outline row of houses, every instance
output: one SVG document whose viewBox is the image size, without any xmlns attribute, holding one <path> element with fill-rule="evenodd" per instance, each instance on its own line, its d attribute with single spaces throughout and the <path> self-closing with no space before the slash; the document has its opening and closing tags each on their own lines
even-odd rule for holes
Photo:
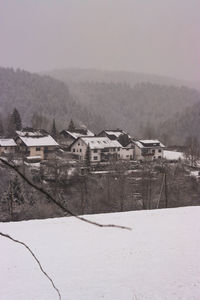
<svg viewBox="0 0 200 300">
<path fill-rule="evenodd" d="M 73 131 L 65 130 L 61 131 L 57 142 L 45 130 L 37 130 L 26 128 L 20 131 L 16 131 L 16 137 L 13 139 L 0 139 L 0 155 L 19 153 L 23 155 L 27 161 L 38 161 L 47 159 L 51 159 L 58 149 L 69 152 L 80 161 L 84 161 L 86 158 L 86 153 L 89 149 L 90 162 L 95 163 L 104 162 L 112 160 L 148 160 L 161 159 L 163 156 L 163 150 L 165 146 L 159 140 L 136 140 L 122 130 L 103 130 L 97 135 L 86 129 L 78 129 Z"/>
</svg>

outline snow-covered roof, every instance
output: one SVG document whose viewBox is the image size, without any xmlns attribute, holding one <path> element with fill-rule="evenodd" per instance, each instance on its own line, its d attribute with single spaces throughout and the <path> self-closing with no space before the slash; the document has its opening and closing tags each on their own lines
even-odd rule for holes
<svg viewBox="0 0 200 300">
<path fill-rule="evenodd" d="M 72 132 L 67 130 L 63 130 L 75 139 L 78 139 L 79 137 L 86 136 L 94 136 L 94 133 L 89 130 L 86 131 L 86 134 L 79 132 Z"/>
<path fill-rule="evenodd" d="M 34 146 L 58 146 L 58 144 L 49 134 L 48 136 L 38 137 L 24 137 L 20 136 L 19 138 L 23 141 L 25 145 L 29 147 Z"/>
<path fill-rule="evenodd" d="M 140 140 L 133 142 L 140 148 L 146 148 L 151 147 L 149 148 L 156 147 L 160 147 L 164 148 L 165 147 L 159 140 L 155 139 L 156 140 Z"/>
<path fill-rule="evenodd" d="M 25 130 L 17 131 L 16 130 L 17 135 L 21 137 L 26 137 L 24 136 L 33 137 L 42 137 L 48 135 L 44 130 L 29 130 L 23 129 Z"/>
<path fill-rule="evenodd" d="M 0 139 L 0 146 L 3 147 L 11 147 L 16 146 L 16 144 L 14 140 L 12 139 Z"/>
<path fill-rule="evenodd" d="M 116 136 L 117 139 L 121 134 L 127 134 L 125 132 L 121 130 L 117 131 L 113 130 L 115 131 L 109 130 L 105 130 L 105 133 L 109 135 L 113 135 Z"/>
<path fill-rule="evenodd" d="M 115 138 L 118 139 L 120 135 L 122 135 L 123 133 L 123 135 L 127 134 L 125 131 L 121 130 L 104 130 L 104 132 L 108 135 L 117 137 Z M 131 137 L 128 133 L 128 137 L 131 138 Z"/>
<path fill-rule="evenodd" d="M 118 141 L 114 140 L 110 140 L 109 138 L 105 137 L 81 137 L 80 139 L 86 143 L 88 145 L 89 143 L 90 149 L 96 149 L 113 148 L 120 148 L 122 147 L 120 143 Z"/>
</svg>

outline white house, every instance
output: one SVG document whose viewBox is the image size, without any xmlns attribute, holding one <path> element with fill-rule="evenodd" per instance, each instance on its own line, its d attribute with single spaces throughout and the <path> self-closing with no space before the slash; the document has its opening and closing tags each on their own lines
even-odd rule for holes
<svg viewBox="0 0 200 300">
<path fill-rule="evenodd" d="M 72 153 L 78 156 L 80 160 L 85 160 L 86 156 L 87 147 L 89 146 L 90 150 L 90 161 L 95 163 L 96 162 L 100 162 L 107 161 L 120 158 L 120 154 L 121 144 L 117 141 L 108 139 L 110 138 L 104 137 L 80 137 L 72 144 L 70 148 Z"/>
<path fill-rule="evenodd" d="M 13 139 L 0 139 L 0 157 L 3 154 L 7 154 L 14 153 L 16 149 L 17 145 Z"/>
<path fill-rule="evenodd" d="M 144 161 L 145 160 L 150 160 L 159 159 L 163 158 L 163 150 L 165 147 L 160 141 L 156 140 L 137 140 L 139 141 L 134 141 L 135 149 L 135 159 Z"/>
<path fill-rule="evenodd" d="M 133 160 L 134 158 L 134 148 L 128 147 L 122 147 L 120 150 L 120 156 L 119 158 L 123 160 Z"/>
<path fill-rule="evenodd" d="M 57 142 L 48 134 L 42 131 L 35 131 L 31 130 L 33 131 L 15 131 L 18 135 L 15 140 L 18 146 L 20 151 L 25 155 L 28 160 L 41 160 L 45 159 L 50 158 L 55 151 L 59 146 Z"/>
</svg>

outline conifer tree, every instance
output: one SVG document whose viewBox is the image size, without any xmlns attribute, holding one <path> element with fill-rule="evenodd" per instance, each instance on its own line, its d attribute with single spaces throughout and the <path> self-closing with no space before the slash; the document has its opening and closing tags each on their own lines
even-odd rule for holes
<svg viewBox="0 0 200 300">
<path fill-rule="evenodd" d="M 53 121 L 51 131 L 51 135 L 56 141 L 57 139 L 57 132 L 55 120 L 54 118 Z"/>
<path fill-rule="evenodd" d="M 69 124 L 68 129 L 68 130 L 73 132 L 76 128 L 72 119 L 71 120 Z"/>
<path fill-rule="evenodd" d="M 90 167 L 91 153 L 90 147 L 88 143 L 88 145 L 86 150 L 85 159 L 85 163 L 87 167 Z"/>
<path fill-rule="evenodd" d="M 22 128 L 22 124 L 20 115 L 16 108 L 14 108 L 13 112 L 10 116 L 9 118 L 8 125 L 7 133 L 8 137 L 14 137 L 15 135 L 15 131 L 17 130 L 21 130 Z"/>
<path fill-rule="evenodd" d="M 17 130 L 21 130 L 22 128 L 22 123 L 20 115 L 17 109 L 15 107 L 12 114 L 13 121 L 16 129 Z"/>
</svg>

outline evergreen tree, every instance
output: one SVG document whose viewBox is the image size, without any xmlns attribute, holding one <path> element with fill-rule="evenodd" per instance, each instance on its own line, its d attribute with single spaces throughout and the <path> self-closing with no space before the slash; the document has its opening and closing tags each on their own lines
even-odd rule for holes
<svg viewBox="0 0 200 300">
<path fill-rule="evenodd" d="M 15 108 L 9 118 L 8 123 L 7 133 L 8 137 L 14 137 L 15 135 L 15 131 L 17 130 L 21 130 L 22 128 L 22 124 L 20 115 L 16 108 Z"/>
<path fill-rule="evenodd" d="M 54 118 L 53 121 L 51 131 L 51 135 L 56 141 L 57 139 L 57 132 L 55 120 Z"/>
<path fill-rule="evenodd" d="M 15 136 L 16 133 L 15 132 L 16 129 L 14 124 L 12 115 L 11 115 L 9 116 L 8 117 L 8 122 L 7 133 L 7 137 L 11 137 L 10 138 Z"/>
<path fill-rule="evenodd" d="M 73 131 L 71 132 L 75 131 L 76 128 L 72 119 L 71 120 L 68 127 L 68 131 Z"/>
<path fill-rule="evenodd" d="M 85 163 L 87 167 L 90 167 L 91 153 L 90 147 L 88 143 L 88 145 L 86 150 L 85 159 Z"/>
<path fill-rule="evenodd" d="M 15 130 L 21 130 L 22 128 L 22 123 L 20 115 L 17 109 L 15 107 L 12 114 L 12 116 L 15 128 L 17 129 Z"/>
</svg>

